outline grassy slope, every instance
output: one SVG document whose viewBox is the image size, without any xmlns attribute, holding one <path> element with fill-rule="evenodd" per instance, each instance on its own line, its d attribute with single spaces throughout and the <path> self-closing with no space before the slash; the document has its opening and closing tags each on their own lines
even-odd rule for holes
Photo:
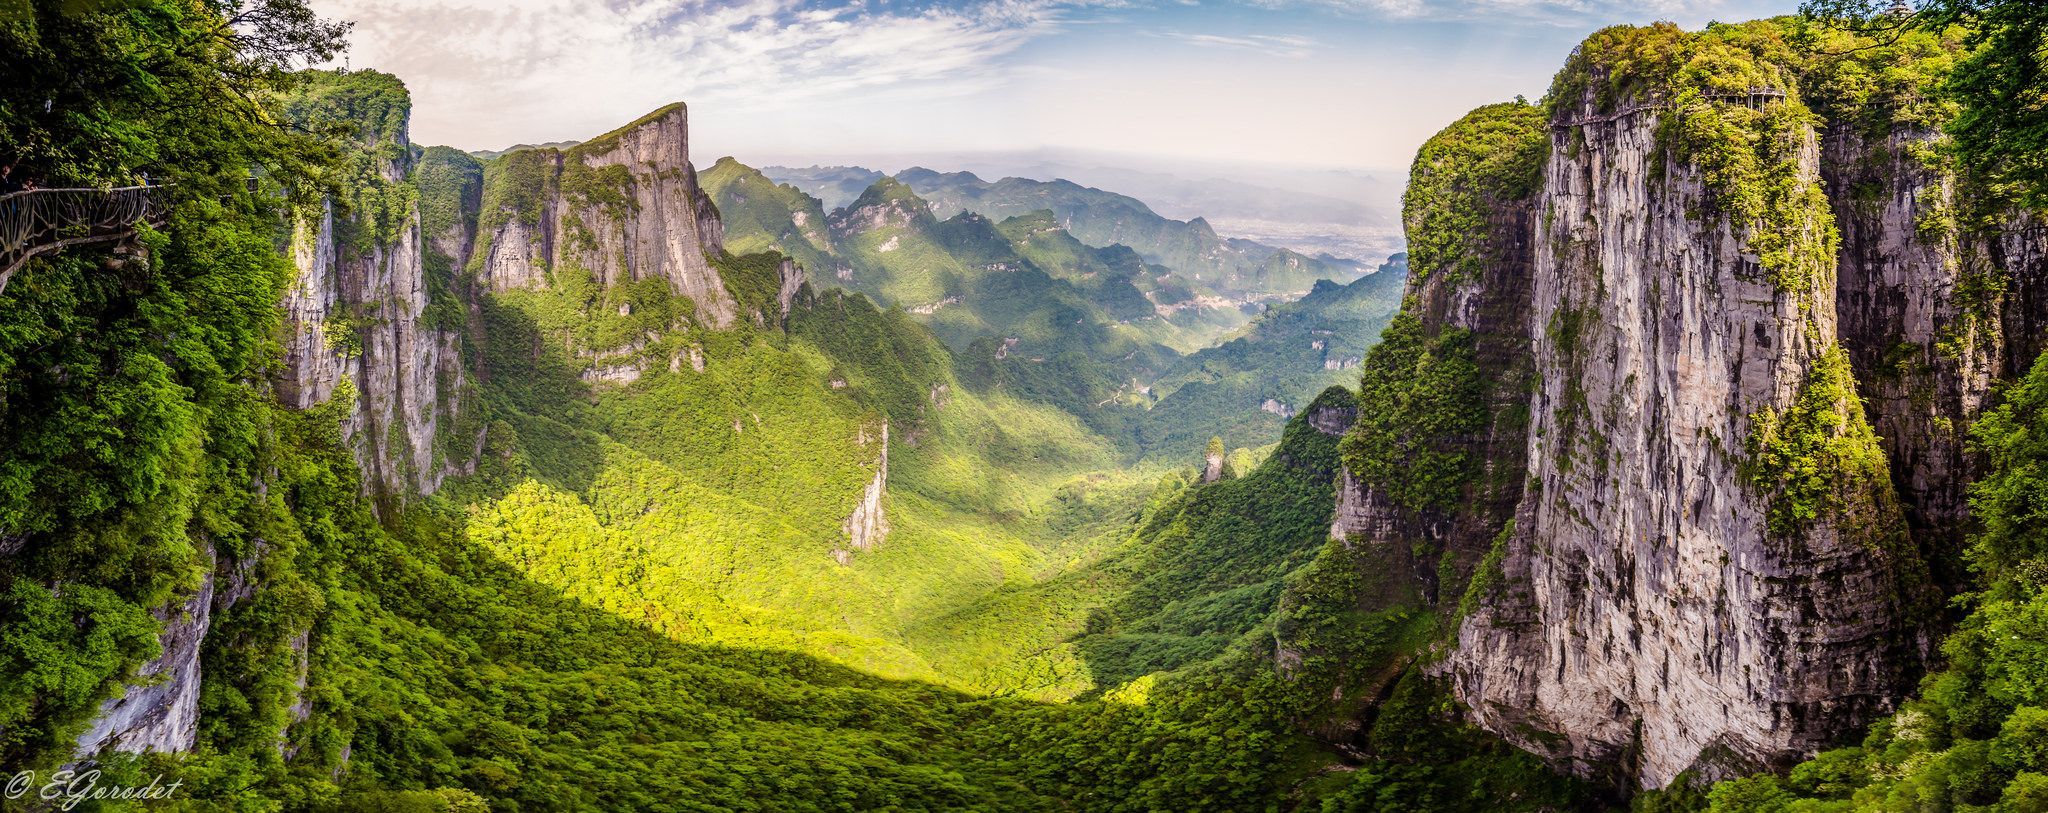
<svg viewBox="0 0 2048 813">
<path fill-rule="evenodd" d="M 1114 517 L 1115 498 L 1074 499 L 1068 481 L 1084 478 L 1117 496 L 1128 483 L 1097 473 L 1115 466 L 1114 448 L 1063 412 L 997 393 L 977 394 L 957 385 L 944 347 L 908 318 L 838 293 L 811 297 L 787 329 L 699 330 L 658 285 L 599 291 L 573 268 L 564 268 L 552 290 L 495 295 L 486 306 L 485 389 L 500 415 L 500 457 L 458 495 L 474 512 L 471 541 L 512 561 L 526 576 L 682 640 L 772 648 L 818 655 L 885 676 L 951 680 L 933 661 L 948 661 L 947 641 L 904 637 L 907 626 L 963 607 L 989 591 L 1037 579 L 1070 531 Z M 887 510 L 892 532 L 879 548 L 834 561 L 848 547 L 842 527 L 876 468 L 884 417 L 895 429 Z M 646 372 L 631 384 L 584 383 L 584 371 L 633 364 Z M 934 229 L 925 244 L 972 256 L 963 237 Z M 636 305 L 628 316 L 614 315 L 621 300 Z"/>
</svg>

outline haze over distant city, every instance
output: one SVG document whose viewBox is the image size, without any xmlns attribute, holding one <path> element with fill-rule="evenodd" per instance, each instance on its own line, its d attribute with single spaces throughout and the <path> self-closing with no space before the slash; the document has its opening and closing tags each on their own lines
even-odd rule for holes
<svg viewBox="0 0 2048 813">
<path fill-rule="evenodd" d="M 730 153 L 752 163 L 885 161 L 881 157 L 952 152 L 1102 151 L 1189 165 L 1252 163 L 1403 171 L 1420 141 L 1477 104 L 1543 94 L 1547 79 L 1583 35 L 1606 25 L 1664 17 L 1686 26 L 1794 12 L 1797 0 L 1172 0 L 897 2 L 890 0 L 611 0 L 599 6 L 567 0 L 315 0 L 321 14 L 356 21 L 349 66 L 395 72 L 413 91 L 415 140 L 474 149 L 589 137 L 670 100 L 689 101 L 699 162 Z"/>
</svg>

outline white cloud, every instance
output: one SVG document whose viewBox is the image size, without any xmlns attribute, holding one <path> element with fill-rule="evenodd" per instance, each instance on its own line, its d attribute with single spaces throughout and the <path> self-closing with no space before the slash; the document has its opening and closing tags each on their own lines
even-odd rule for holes
<svg viewBox="0 0 2048 813">
<path fill-rule="evenodd" d="M 1349 166 L 1404 166 L 1421 138 L 1478 103 L 1540 93 L 1574 43 L 1598 26 L 1671 17 L 1685 25 L 1790 12 L 1798 0 L 1146 0 L 310 0 L 324 16 L 357 21 L 352 64 L 397 73 L 414 92 L 414 138 L 472 149 L 594 136 L 670 101 L 692 103 L 695 157 L 818 154 L 1055 146 L 1220 158 L 1271 156 Z M 1276 128 L 1269 122 L 1314 110 L 1315 126 Z"/>
<path fill-rule="evenodd" d="M 1725 5 L 1725 0 L 1245 0 L 1251 4 L 1271 8 L 1313 6 L 1360 14 L 1410 20 L 1453 21 L 1514 21 L 1569 25 L 1600 18 L 1651 18 L 1683 12 L 1690 14 L 1711 13 Z"/>
<path fill-rule="evenodd" d="M 1296 36 L 1268 35 L 1224 35 L 1189 33 L 1174 31 L 1150 32 L 1155 36 L 1194 46 L 1256 52 L 1288 58 L 1306 58 L 1315 52 L 1317 44 L 1313 39 Z"/>
<path fill-rule="evenodd" d="M 415 96 L 415 131 L 423 142 L 453 141 L 467 147 L 501 146 L 509 140 L 589 136 L 668 101 L 709 102 L 755 110 L 774 109 L 867 93 L 919 97 L 958 96 L 988 89 L 1004 81 L 999 63 L 1026 43 L 1060 28 L 1074 3 L 1049 0 L 989 0 L 958 8 L 893 9 L 859 0 L 824 7 L 795 0 L 614 0 L 602 5 L 566 0 L 442 0 L 425 3 L 391 0 L 315 0 L 323 15 L 357 21 L 350 60 L 356 66 L 390 71 L 407 80 Z"/>
</svg>

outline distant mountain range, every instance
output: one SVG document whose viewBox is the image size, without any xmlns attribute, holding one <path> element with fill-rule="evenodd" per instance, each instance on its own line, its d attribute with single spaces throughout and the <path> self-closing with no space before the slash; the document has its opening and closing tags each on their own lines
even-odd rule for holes
<svg viewBox="0 0 2048 813">
<path fill-rule="evenodd" d="M 780 251 L 795 259 L 815 284 L 852 289 L 900 307 L 925 323 L 952 349 L 962 382 L 1060 406 L 1137 454 L 1193 454 L 1217 431 L 1239 446 L 1272 436 L 1288 416 L 1321 389 L 1348 377 L 1371 339 L 1399 307 L 1404 257 L 1364 275 L 1358 263 L 1221 237 L 1200 218 L 1184 221 L 1163 217 L 1135 198 L 1066 182 L 1008 178 L 992 183 L 973 175 L 912 168 L 892 177 L 852 166 L 775 170 L 786 182 L 727 157 L 703 172 L 700 180 L 722 215 L 727 249 L 737 253 Z"/>
<path fill-rule="evenodd" d="M 1373 273 L 1346 284 L 1320 280 L 1306 297 L 1267 309 L 1233 339 L 1183 357 L 1151 385 L 1152 405 L 1140 443 L 1148 449 L 1186 451 L 1196 449 L 1213 433 L 1229 439 L 1271 437 L 1314 396 L 1329 386 L 1356 386 L 1362 359 L 1401 306 L 1408 271 L 1407 254 L 1397 254 Z"/>
<path fill-rule="evenodd" d="M 828 209 L 834 210 L 846 207 L 859 197 L 869 186 L 886 176 L 886 173 L 858 166 L 814 166 L 799 168 L 768 166 L 759 171 L 776 183 L 788 184 L 816 197 Z"/>
<path fill-rule="evenodd" d="M 470 155 L 481 161 L 487 161 L 508 153 L 531 149 L 565 149 L 579 145 L 582 142 L 575 140 L 566 140 L 532 144 L 523 143 L 514 145 L 501 150 L 484 150 L 470 151 Z"/>
<path fill-rule="evenodd" d="M 1327 255 L 1315 257 L 1249 240 L 1224 238 L 1200 216 L 1186 221 L 1164 217 L 1136 198 L 1062 180 L 1042 181 L 1013 177 L 990 182 L 968 172 L 944 173 L 916 166 L 893 176 L 930 204 L 935 216 L 945 218 L 961 212 L 972 212 L 997 220 L 1044 211 L 1052 213 L 1060 226 L 1085 243 L 1095 247 L 1128 246 L 1148 262 L 1165 266 L 1195 282 L 1241 301 L 1289 299 L 1307 292 L 1317 279 L 1349 281 L 1368 269 L 1358 262 Z M 770 166 L 761 173 L 779 183 L 786 183 L 818 198 L 825 206 L 845 197 L 853 184 L 871 184 L 884 175 L 860 167 L 814 167 L 796 170 Z"/>
</svg>

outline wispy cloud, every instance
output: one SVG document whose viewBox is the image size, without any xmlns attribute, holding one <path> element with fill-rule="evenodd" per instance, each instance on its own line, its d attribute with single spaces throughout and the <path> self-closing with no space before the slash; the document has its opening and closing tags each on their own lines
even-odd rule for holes
<svg viewBox="0 0 2048 813">
<path fill-rule="evenodd" d="M 490 139 L 493 121 L 515 122 L 531 133 L 536 120 L 599 132 L 602 124 L 676 98 L 770 109 L 870 93 L 945 97 L 980 92 L 1003 82 L 1002 62 L 1024 44 L 1060 29 L 1078 3 L 1067 0 L 984 0 L 963 5 L 912 8 L 855 0 L 824 4 L 787 0 L 684 0 L 612 0 L 603 6 L 572 0 L 411 0 L 323 0 L 317 4 L 327 16 L 357 21 L 351 60 L 359 67 L 372 66 L 406 77 L 434 120 L 415 122 L 432 135 L 446 119 Z"/>
<path fill-rule="evenodd" d="M 1317 41 L 1306 37 L 1274 35 L 1245 35 L 1241 36 L 1192 33 L 1174 31 L 1154 31 L 1151 35 L 1194 46 L 1256 52 L 1275 56 L 1298 59 L 1308 57 L 1316 51 Z"/>
<path fill-rule="evenodd" d="M 1619 17 L 1623 18 L 1666 15 L 1682 12 L 1710 14 L 1727 4 L 1722 0 L 1244 0 L 1250 4 L 1269 8 L 1318 7 L 1345 12 L 1407 20 L 1452 21 L 1507 21 L 1570 25 L 1582 23 L 1586 20 Z"/>
</svg>

